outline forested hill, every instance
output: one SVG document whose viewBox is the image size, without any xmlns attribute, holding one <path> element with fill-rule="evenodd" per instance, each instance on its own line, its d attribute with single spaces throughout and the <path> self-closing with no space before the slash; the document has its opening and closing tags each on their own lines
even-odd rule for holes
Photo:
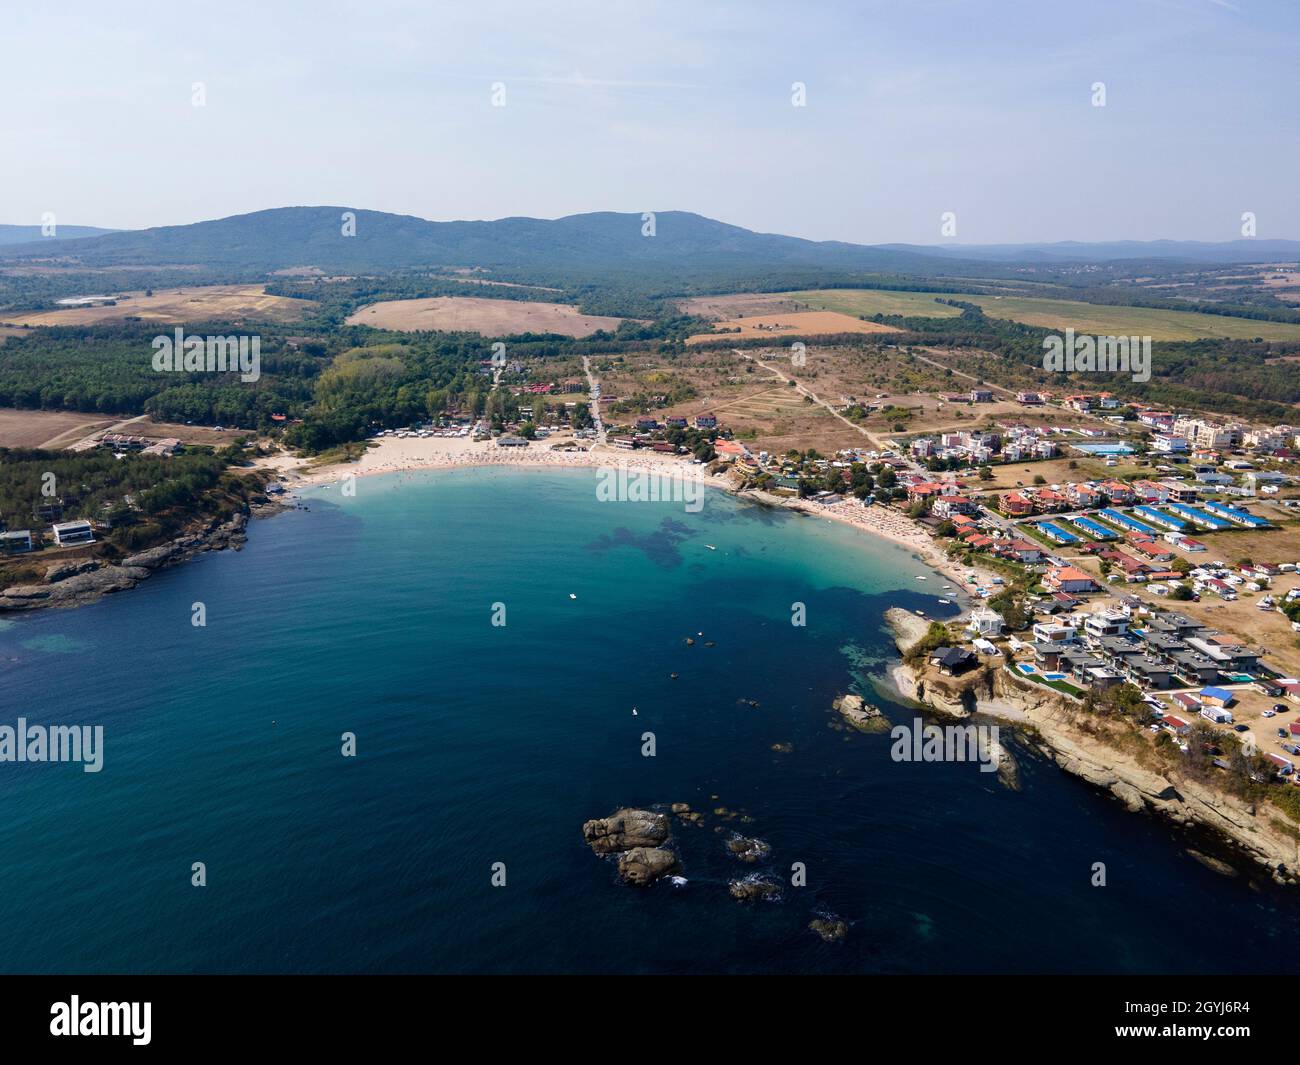
<svg viewBox="0 0 1300 1065">
<path fill-rule="evenodd" d="M 415 267 L 551 268 L 584 272 L 643 267 L 655 272 L 671 270 L 748 270 L 777 267 L 934 272 L 937 262 L 945 273 L 961 268 L 963 262 L 914 252 L 758 233 L 687 212 L 667 211 L 654 215 L 654 235 L 645 235 L 643 215 L 632 213 L 589 213 L 552 220 L 516 217 L 490 221 L 433 222 L 414 217 L 340 207 L 288 207 L 192 224 L 116 233 L 80 240 L 59 241 L 58 256 L 86 267 L 179 264 L 219 268 L 283 269 L 310 265 L 328 271 L 378 271 Z M 0 247 L 0 259 L 15 260 L 50 257 L 48 242 Z M 355 235 L 345 235 L 345 212 L 355 217 Z"/>
<path fill-rule="evenodd" d="M 14 225 L 0 224 L 0 246 L 40 243 L 45 241 L 45 252 L 49 251 L 48 242 L 52 240 L 63 242 L 71 240 L 94 237 L 115 232 L 114 230 L 88 226 L 73 226 L 55 225 L 52 232 L 47 236 L 43 234 L 41 225 Z"/>
</svg>

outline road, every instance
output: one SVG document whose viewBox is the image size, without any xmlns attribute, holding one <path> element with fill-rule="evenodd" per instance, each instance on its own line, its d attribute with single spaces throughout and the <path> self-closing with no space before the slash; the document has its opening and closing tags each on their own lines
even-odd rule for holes
<svg viewBox="0 0 1300 1065">
<path fill-rule="evenodd" d="M 606 444 L 606 430 L 600 412 L 600 386 L 592 371 L 589 356 L 583 356 L 583 369 L 588 381 L 591 400 L 590 405 L 591 413 L 597 435 L 597 443 Z"/>
</svg>

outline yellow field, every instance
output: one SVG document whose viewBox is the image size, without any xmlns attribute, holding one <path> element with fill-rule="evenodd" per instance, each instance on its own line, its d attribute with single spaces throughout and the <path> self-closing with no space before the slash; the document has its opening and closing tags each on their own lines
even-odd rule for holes
<svg viewBox="0 0 1300 1065">
<path fill-rule="evenodd" d="M 1300 340 L 1300 324 L 1261 321 L 1186 311 L 1098 305 L 1068 300 L 986 295 L 956 295 L 878 290 L 829 290 L 792 291 L 774 295 L 800 304 L 853 315 L 886 314 L 949 318 L 960 314 L 959 309 L 936 302 L 936 297 L 978 304 L 989 317 L 1013 320 L 1044 328 L 1063 330 L 1070 327 L 1083 334 L 1152 336 L 1153 340 L 1165 341 L 1207 338 L 1286 340 Z"/>
<path fill-rule="evenodd" d="M 732 338 L 803 336 L 827 336 L 846 333 L 878 333 L 899 332 L 895 327 L 865 321 L 836 312 L 814 311 L 737 318 L 719 322 L 718 327 L 723 333 L 693 335 L 686 340 L 688 345 L 715 342 Z"/>
<path fill-rule="evenodd" d="M 439 297 L 379 302 L 360 308 L 346 320 L 350 324 L 399 331 L 467 331 L 489 336 L 505 336 L 526 333 L 553 333 L 573 337 L 586 337 L 600 330 L 613 331 L 625 320 L 616 317 L 581 315 L 574 306 L 549 303 L 469 297 Z"/>
<path fill-rule="evenodd" d="M 118 296 L 116 305 L 71 307 L 16 316 L 8 320 L 11 324 L 33 326 L 84 325 L 118 321 L 131 317 L 166 324 L 181 324 L 195 322 L 228 322 L 235 324 L 248 320 L 259 321 L 290 322 L 298 320 L 317 305 L 311 301 L 267 295 L 261 285 L 219 285 L 177 289 L 155 290 L 152 296 L 137 292 Z"/>
</svg>

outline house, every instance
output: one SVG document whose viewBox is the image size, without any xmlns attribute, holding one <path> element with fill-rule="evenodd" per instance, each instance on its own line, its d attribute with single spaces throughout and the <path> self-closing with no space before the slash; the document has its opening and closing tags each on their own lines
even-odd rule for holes
<svg viewBox="0 0 1300 1065">
<path fill-rule="evenodd" d="M 1212 705 L 1207 705 L 1202 707 L 1199 715 L 1215 723 L 1222 724 L 1232 724 L 1234 719 L 1231 712 L 1221 707 Z"/>
<path fill-rule="evenodd" d="M 973 610 L 967 626 L 968 630 L 980 637 L 995 637 L 1001 634 L 1003 627 L 1003 619 L 997 612 L 987 608 L 981 608 Z"/>
<path fill-rule="evenodd" d="M 1173 702 L 1184 710 L 1194 714 L 1198 714 L 1203 706 L 1198 698 L 1190 693 L 1181 692 L 1176 694 L 1172 698 Z"/>
<path fill-rule="evenodd" d="M 1277 772 L 1279 776 L 1286 776 L 1291 774 L 1293 770 L 1293 765 L 1291 761 L 1279 755 L 1271 753 L 1266 753 L 1264 757 L 1277 768 Z"/>
<path fill-rule="evenodd" d="M 1034 498 L 1041 509 L 1048 511 L 1062 511 L 1070 509 L 1070 504 L 1068 499 L 1065 495 L 1050 488 L 1039 488 L 1034 493 Z"/>
<path fill-rule="evenodd" d="M 83 520 L 53 524 L 52 529 L 56 543 L 60 546 L 69 546 L 94 542 L 93 530 L 89 521 Z"/>
<path fill-rule="evenodd" d="M 1173 671 L 1169 666 L 1154 662 L 1144 657 L 1126 657 L 1123 662 L 1123 666 L 1130 680 L 1145 690 L 1162 690 L 1171 686 L 1173 679 Z"/>
<path fill-rule="evenodd" d="M 1229 707 L 1236 699 L 1231 691 L 1220 687 L 1207 686 L 1199 692 L 1199 697 L 1204 704 L 1215 707 Z"/>
<path fill-rule="evenodd" d="M 1069 593 L 1085 593 L 1098 590 L 1098 586 L 1088 574 L 1072 566 L 1064 566 L 1050 569 L 1042 582 L 1048 587 L 1058 591 Z"/>
<path fill-rule="evenodd" d="M 962 648 L 940 647 L 932 652 L 929 660 L 931 665 L 938 667 L 941 673 L 950 676 L 954 676 L 976 664 L 976 656 L 970 651 Z"/>
<path fill-rule="evenodd" d="M 1118 611 L 1101 610 L 1089 615 L 1084 620 L 1084 630 L 1086 635 L 1096 640 L 1106 637 L 1119 636 L 1126 632 L 1128 627 L 1128 616 Z"/>
<path fill-rule="evenodd" d="M 1066 490 L 1066 497 L 1073 507 L 1084 508 L 1100 506 L 1103 500 L 1102 493 L 1086 484 L 1069 484 Z"/>
<path fill-rule="evenodd" d="M 1129 537 L 1129 545 L 1134 551 L 1152 561 L 1166 562 L 1175 558 L 1174 553 L 1162 547 L 1152 538 L 1135 534 Z"/>
<path fill-rule="evenodd" d="M 34 547 L 30 530 L 13 530 L 0 533 L 0 554 L 12 554 L 29 552 Z"/>
<path fill-rule="evenodd" d="M 1187 453 L 1190 449 L 1189 441 L 1184 437 L 1179 435 L 1166 433 L 1155 433 L 1152 438 L 1152 445 L 1155 451 L 1167 454 Z"/>
<path fill-rule="evenodd" d="M 993 401 L 993 394 L 991 390 L 980 388 L 972 388 L 969 393 L 970 402 L 975 403 L 988 403 Z"/>
<path fill-rule="evenodd" d="M 665 419 L 665 423 L 668 428 L 680 428 L 684 429 L 688 427 L 688 419 L 680 416 L 671 416 Z"/>
<path fill-rule="evenodd" d="M 1100 489 L 1114 504 L 1128 504 L 1133 502 L 1135 498 L 1134 492 L 1126 483 L 1115 480 L 1108 480 L 1101 483 Z"/>
<path fill-rule="evenodd" d="M 697 429 L 711 429 L 717 427 L 717 420 L 715 415 L 711 412 L 705 412 L 696 416 L 695 421 L 695 425 Z"/>
<path fill-rule="evenodd" d="M 1040 405 L 1044 404 L 1046 398 L 1043 393 L 1028 391 L 1021 391 L 1016 393 L 1016 401 L 1023 405 Z"/>
<path fill-rule="evenodd" d="M 1005 494 L 1001 497 L 1000 508 L 1004 513 L 1013 516 L 1025 516 L 1032 515 L 1035 511 L 1035 504 L 1033 500 L 1022 492 L 1014 491 Z"/>
<path fill-rule="evenodd" d="M 1043 548 L 1033 543 L 1025 540 L 1011 540 L 1002 546 L 998 552 L 1023 564 L 1035 564 L 1041 562 L 1044 556 Z"/>
<path fill-rule="evenodd" d="M 908 484 L 907 489 L 907 497 L 910 502 L 935 496 L 940 496 L 949 493 L 949 486 L 939 482 L 929 482 L 924 481 Z"/>
<path fill-rule="evenodd" d="M 1166 714 L 1162 721 L 1163 725 L 1171 731 L 1178 735 L 1182 735 L 1188 732 L 1190 728 L 1190 724 L 1177 716 Z"/>
<path fill-rule="evenodd" d="M 635 419 L 635 428 L 639 431 L 653 431 L 659 427 L 658 420 L 651 416 L 642 416 Z"/>
<path fill-rule="evenodd" d="M 934 501 L 931 512 L 939 518 L 948 518 L 954 515 L 979 513 L 979 506 L 968 497 L 959 495 L 940 495 Z"/>
<path fill-rule="evenodd" d="M 1246 647 L 1232 642 L 1227 638 L 1214 635 L 1205 636 L 1188 636 L 1187 641 L 1188 645 L 1211 660 L 1223 671 L 1248 673 L 1256 671 L 1263 653 L 1262 649 Z"/>
</svg>

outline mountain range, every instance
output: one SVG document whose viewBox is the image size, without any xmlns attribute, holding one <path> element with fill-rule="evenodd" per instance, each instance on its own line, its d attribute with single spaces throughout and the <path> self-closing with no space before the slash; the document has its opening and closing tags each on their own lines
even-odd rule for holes
<svg viewBox="0 0 1300 1065">
<path fill-rule="evenodd" d="M 1300 261 L 1300 242 L 1241 240 L 1218 243 L 1173 241 L 982 245 L 864 245 L 760 233 L 687 212 L 669 211 L 655 214 L 652 234 L 642 214 L 607 212 L 579 214 L 551 220 L 515 216 L 492 221 L 430 221 L 416 217 L 341 207 L 303 206 L 272 209 L 197 223 L 129 231 L 111 231 L 85 227 L 59 227 L 56 248 L 32 226 L 0 226 L 0 261 L 56 260 L 91 268 L 128 265 L 194 265 L 217 269 L 317 267 L 326 271 L 378 271 L 417 267 L 552 268 L 586 271 L 652 269 L 656 272 L 784 268 L 950 274 L 980 264 L 1058 264 L 1132 260 L 1210 263 Z"/>
</svg>

